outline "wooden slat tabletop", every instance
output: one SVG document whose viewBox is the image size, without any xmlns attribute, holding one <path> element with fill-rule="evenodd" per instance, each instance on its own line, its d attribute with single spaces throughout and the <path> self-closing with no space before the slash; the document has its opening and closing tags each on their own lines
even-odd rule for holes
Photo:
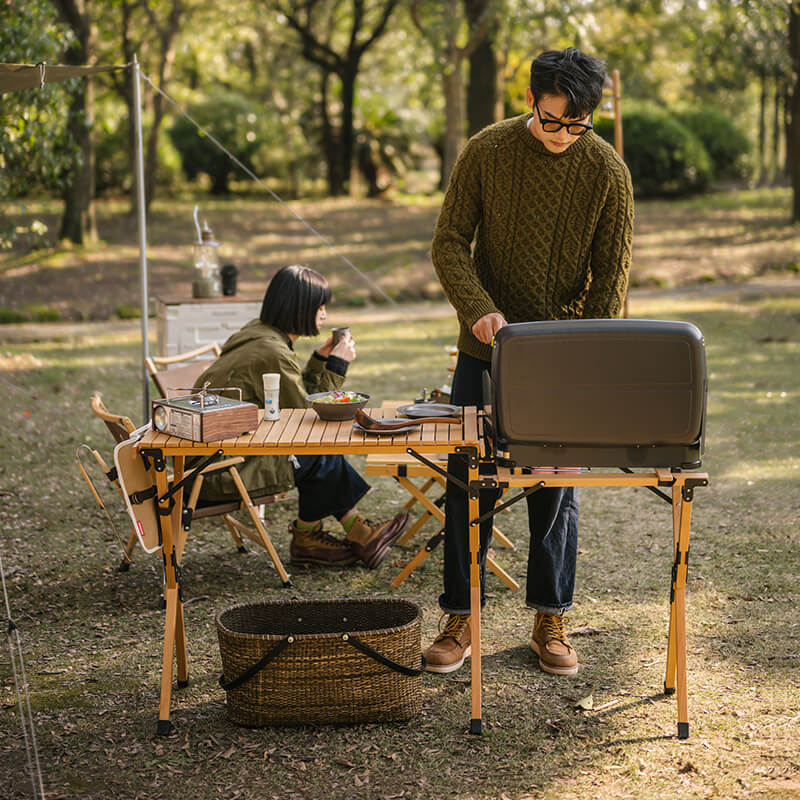
<svg viewBox="0 0 800 800">
<path fill-rule="evenodd" d="M 194 442 L 148 430 L 137 447 L 159 449 L 169 456 L 182 455 L 200 455 L 223 449 L 226 455 L 261 455 L 299 452 L 316 453 L 373 453 L 404 452 L 408 446 L 429 453 L 438 447 L 440 452 L 452 452 L 458 445 L 478 445 L 478 429 L 476 408 L 468 407 L 464 409 L 464 419 L 461 425 L 430 423 L 415 426 L 407 432 L 377 435 L 366 433 L 354 427 L 352 421 L 330 422 L 320 420 L 313 409 L 282 409 L 280 419 L 272 422 L 262 420 L 254 432 L 216 442 Z M 383 408 L 364 409 L 371 417 L 378 418 L 395 416 L 395 403 Z"/>
</svg>

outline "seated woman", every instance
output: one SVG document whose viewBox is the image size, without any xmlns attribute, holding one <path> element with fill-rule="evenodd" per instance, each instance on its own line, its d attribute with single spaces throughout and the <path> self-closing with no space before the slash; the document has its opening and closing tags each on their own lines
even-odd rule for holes
<svg viewBox="0 0 800 800">
<path fill-rule="evenodd" d="M 307 394 L 341 389 L 349 363 L 356 357 L 355 343 L 348 332 L 334 347 L 332 336 L 314 352 L 302 369 L 292 346 L 299 336 L 316 336 L 327 316 L 326 305 L 332 292 L 324 276 L 307 267 L 294 265 L 281 268 L 267 287 L 259 319 L 252 320 L 225 342 L 220 357 L 197 379 L 196 388 L 209 382 L 212 387 L 240 387 L 243 400 L 264 407 L 263 373 L 280 373 L 280 408 L 308 408 Z M 292 536 L 290 551 L 292 563 L 348 565 L 360 560 L 370 569 L 379 566 L 408 523 L 409 513 L 400 513 L 388 522 L 371 523 L 355 507 L 370 487 L 341 455 L 249 456 L 238 469 L 251 496 L 282 492 L 296 486 L 298 490 L 298 518 L 288 526 Z M 202 486 L 201 499 L 216 501 L 239 496 L 227 471 L 209 473 Z M 345 532 L 344 538 L 337 538 L 322 529 L 322 520 L 330 515 L 336 518 Z"/>
</svg>

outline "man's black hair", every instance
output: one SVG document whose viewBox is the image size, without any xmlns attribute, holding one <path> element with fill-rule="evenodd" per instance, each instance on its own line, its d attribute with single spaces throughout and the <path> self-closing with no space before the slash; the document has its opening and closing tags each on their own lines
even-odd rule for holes
<svg viewBox="0 0 800 800">
<path fill-rule="evenodd" d="M 537 102 L 545 95 L 562 95 L 568 100 L 562 117 L 566 119 L 581 119 L 592 113 L 601 101 L 606 74 L 604 62 L 575 48 L 568 48 L 561 51 L 548 51 L 541 54 L 533 60 L 531 65 L 530 88 Z"/>
<path fill-rule="evenodd" d="M 271 280 L 264 297 L 260 314 L 261 321 L 286 333 L 304 336 L 316 336 L 319 332 L 316 323 L 316 315 L 319 307 L 329 302 L 331 294 L 330 286 L 324 276 L 311 268 L 299 265 L 290 265 L 279 270 Z"/>
</svg>

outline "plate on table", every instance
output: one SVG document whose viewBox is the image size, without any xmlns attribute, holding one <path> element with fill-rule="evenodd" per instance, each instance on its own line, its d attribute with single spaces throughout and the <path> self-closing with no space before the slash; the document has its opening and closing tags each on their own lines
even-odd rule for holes
<svg viewBox="0 0 800 800">
<path fill-rule="evenodd" d="M 413 403 L 415 404 L 404 405 L 397 408 L 397 412 L 409 418 L 434 417 L 439 416 L 443 417 L 450 416 L 461 416 L 462 407 L 454 405 L 437 403 Z"/>
<path fill-rule="evenodd" d="M 356 421 L 353 424 L 353 428 L 368 434 L 377 435 L 392 435 L 405 433 L 411 431 L 416 430 L 421 426 L 417 425 L 410 425 L 392 430 L 387 431 L 379 430 L 374 430 L 365 428 Z M 376 421 L 391 423 L 407 422 L 408 418 L 381 418 Z"/>
</svg>

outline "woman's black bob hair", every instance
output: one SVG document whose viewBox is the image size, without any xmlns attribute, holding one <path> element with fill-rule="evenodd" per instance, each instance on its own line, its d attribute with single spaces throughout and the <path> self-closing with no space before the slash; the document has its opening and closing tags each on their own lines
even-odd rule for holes
<svg viewBox="0 0 800 800">
<path fill-rule="evenodd" d="M 330 301 L 331 291 L 328 282 L 320 273 L 308 267 L 300 265 L 290 265 L 280 269 L 271 280 L 265 294 L 260 314 L 261 322 L 289 334 L 304 336 L 315 336 L 320 333 L 316 325 L 316 315 L 319 308 Z"/>
</svg>

